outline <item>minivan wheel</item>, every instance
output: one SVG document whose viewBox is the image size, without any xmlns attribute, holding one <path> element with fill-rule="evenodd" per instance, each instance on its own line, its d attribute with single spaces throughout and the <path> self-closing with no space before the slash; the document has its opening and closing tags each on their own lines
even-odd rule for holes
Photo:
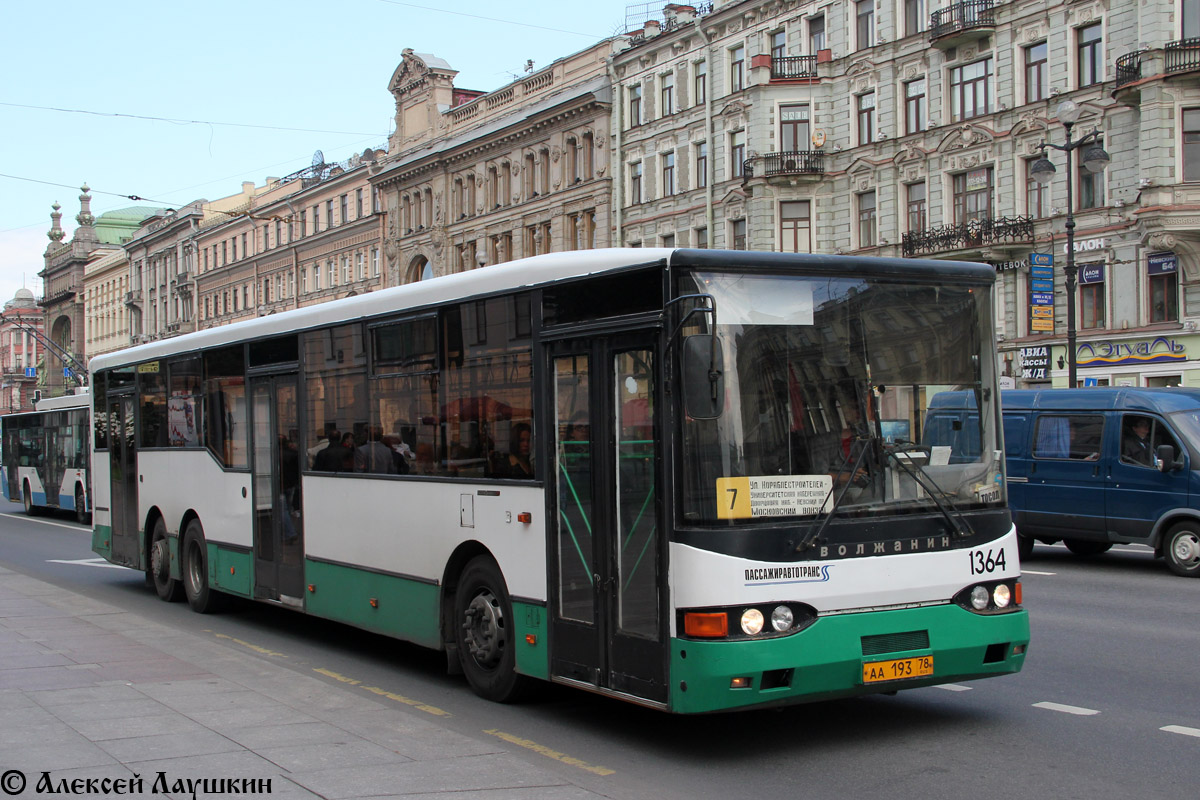
<svg viewBox="0 0 1200 800">
<path fill-rule="evenodd" d="M 1023 561 L 1030 559 L 1032 556 L 1034 544 L 1034 539 L 1029 537 L 1018 535 L 1017 539 L 1018 547 L 1018 552 L 1019 558 Z"/>
<path fill-rule="evenodd" d="M 1196 523 L 1184 522 L 1173 527 L 1168 533 L 1162 547 L 1162 551 L 1169 569 L 1177 575 L 1188 577 L 1200 577 L 1200 528 Z"/>
<path fill-rule="evenodd" d="M 1086 540 L 1075 540 L 1067 539 L 1063 541 L 1069 551 L 1078 556 L 1092 556 L 1101 554 L 1107 551 L 1112 547 L 1112 543 Z"/>
</svg>

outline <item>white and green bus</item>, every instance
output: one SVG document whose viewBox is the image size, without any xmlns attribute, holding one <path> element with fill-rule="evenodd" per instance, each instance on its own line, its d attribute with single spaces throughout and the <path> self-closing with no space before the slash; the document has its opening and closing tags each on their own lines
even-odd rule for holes
<svg viewBox="0 0 1200 800">
<path fill-rule="evenodd" d="M 978 264 L 703 250 L 617 249 L 551 254 L 388 289 L 139 346 L 93 359 L 95 508 L 94 550 L 109 560 L 147 573 L 159 596 L 207 613 L 230 595 L 270 603 L 439 649 L 481 696 L 511 701 L 539 678 L 674 712 L 691 713 L 782 705 L 1014 673 L 1023 665 L 1030 629 L 1021 601 L 1016 536 L 1005 501 L 990 268 Z M 921 433 L 932 396 L 948 390 L 971 391 L 978 405 L 970 454 Z"/>
</svg>

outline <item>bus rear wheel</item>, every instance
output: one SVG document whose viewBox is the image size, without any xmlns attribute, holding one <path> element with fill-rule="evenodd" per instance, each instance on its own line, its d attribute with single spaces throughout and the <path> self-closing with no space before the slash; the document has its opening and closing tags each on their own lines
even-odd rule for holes
<svg viewBox="0 0 1200 800">
<path fill-rule="evenodd" d="M 23 484 L 22 494 L 25 513 L 30 516 L 35 516 L 38 511 L 37 507 L 33 504 L 31 489 L 27 480 Z"/>
<path fill-rule="evenodd" d="M 148 574 L 160 599 L 169 602 L 175 602 L 181 599 L 182 589 L 179 580 L 170 578 L 170 557 L 169 544 L 165 524 L 162 518 L 157 518 L 152 531 L 150 547 Z"/>
<path fill-rule="evenodd" d="M 186 525 L 182 548 L 182 569 L 184 590 L 189 606 L 198 613 L 205 614 L 220 611 L 223 606 L 224 595 L 211 590 L 208 581 L 207 549 L 202 526 L 199 520 L 193 519 Z"/>
<path fill-rule="evenodd" d="M 1092 556 L 1101 554 L 1108 551 L 1112 547 L 1112 543 L 1086 540 L 1081 540 L 1065 539 L 1064 543 L 1068 550 L 1075 555 L 1080 556 Z"/>
<path fill-rule="evenodd" d="M 511 602 L 502 576 L 493 559 L 480 555 L 469 562 L 460 577 L 455 596 L 455 638 L 463 670 L 472 688 L 480 697 L 496 702 L 507 703 L 517 701 L 527 690 L 529 679 L 515 672 L 515 633 Z"/>
<path fill-rule="evenodd" d="M 1185 577 L 1200 577 L 1200 529 L 1195 522 L 1184 522 L 1173 527 L 1168 533 L 1162 547 L 1162 551 L 1168 567 L 1174 574 Z"/>
</svg>

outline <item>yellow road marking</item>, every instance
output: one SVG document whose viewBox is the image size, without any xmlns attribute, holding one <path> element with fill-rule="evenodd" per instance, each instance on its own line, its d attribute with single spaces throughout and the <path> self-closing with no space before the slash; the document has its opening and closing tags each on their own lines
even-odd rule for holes
<svg viewBox="0 0 1200 800">
<path fill-rule="evenodd" d="M 511 734 L 494 729 L 490 729 L 483 732 L 510 743 L 532 751 L 565 764 L 576 767 L 595 774 L 603 776 L 615 774 L 615 770 L 600 766 L 591 765 L 581 760 L 564 754 L 526 739 L 521 738 Z"/>
<path fill-rule="evenodd" d="M 362 686 L 362 682 L 324 668 L 314 668 L 314 671 L 340 682 L 359 687 L 366 691 L 409 706 L 436 716 L 453 716 L 450 712 L 386 690 L 379 687 L 367 686 Z"/>
<path fill-rule="evenodd" d="M 285 653 L 277 652 L 261 646 L 255 645 L 244 640 L 208 630 L 207 632 L 211 633 L 217 638 L 228 640 L 261 654 L 286 658 L 288 657 Z"/>
</svg>

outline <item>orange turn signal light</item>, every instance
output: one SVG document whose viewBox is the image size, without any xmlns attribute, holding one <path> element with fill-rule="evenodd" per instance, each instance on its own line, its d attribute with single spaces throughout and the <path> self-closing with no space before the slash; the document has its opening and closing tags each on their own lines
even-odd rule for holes
<svg viewBox="0 0 1200 800">
<path fill-rule="evenodd" d="M 724 613 L 713 613 L 687 612 L 684 616 L 684 633 L 689 636 L 707 638 L 719 638 L 728 636 L 728 616 Z"/>
<path fill-rule="evenodd" d="M 537 641 L 537 638 L 535 634 L 526 634 L 525 639 L 528 645 L 536 645 Z"/>
<path fill-rule="evenodd" d="M 1020 581 L 1015 582 L 1015 589 L 1013 594 L 1013 598 L 1016 605 L 1022 605 L 1022 585 Z"/>
<path fill-rule="evenodd" d="M 517 515 L 518 522 L 525 524 L 530 524 L 532 521 L 532 516 L 530 512 L 519 512 Z"/>
</svg>

